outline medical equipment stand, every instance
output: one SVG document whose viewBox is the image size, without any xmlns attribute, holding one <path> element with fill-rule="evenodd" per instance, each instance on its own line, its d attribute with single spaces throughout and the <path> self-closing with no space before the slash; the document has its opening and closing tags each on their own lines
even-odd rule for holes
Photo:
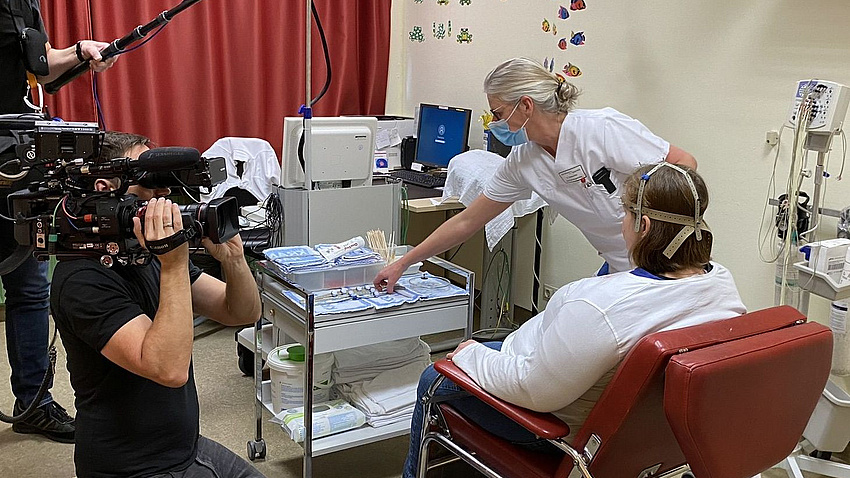
<svg viewBox="0 0 850 478">
<path fill-rule="evenodd" d="M 804 439 L 790 456 L 777 466 L 785 469 L 790 478 L 804 478 L 802 471 L 806 471 L 837 478 L 850 478 L 850 465 L 843 464 L 815 457 L 808 456 L 814 449 L 813 445 Z M 850 298 L 850 286 L 840 287 L 825 274 L 814 271 L 803 264 L 793 264 L 798 272 L 798 283 L 803 290 L 800 299 L 800 311 L 806 316 L 808 312 L 809 297 L 812 293 L 833 301 Z M 830 145 L 832 133 L 819 134 L 807 133 L 806 148 L 818 151 L 817 162 L 814 175 L 814 191 L 811 211 L 816 223 L 810 227 L 810 231 L 816 231 L 822 214 L 838 217 L 839 211 L 824 210 L 820 208 L 820 199 L 824 173 L 825 157 Z M 789 211 L 796 208 L 790 207 Z"/>
<path fill-rule="evenodd" d="M 816 232 L 820 224 L 820 212 L 821 194 L 824 178 L 826 154 L 829 150 L 833 134 L 831 132 L 825 133 L 813 133 L 809 132 L 806 136 L 805 147 L 808 150 L 813 150 L 817 151 L 817 160 L 813 179 L 814 185 L 810 217 L 814 218 L 814 225 L 810 226 L 809 231 Z M 800 302 L 800 310 L 803 314 L 807 314 L 810 293 L 806 290 L 801 293 Z M 789 208 L 789 212 L 796 215 L 796 208 Z M 786 264 L 785 267 L 793 266 L 790 264 Z M 807 241 L 810 237 L 804 237 Z"/>
<path fill-rule="evenodd" d="M 262 316 L 254 325 L 254 363 L 256 430 L 255 439 L 247 443 L 248 455 L 251 460 L 265 457 L 266 447 L 262 433 L 262 407 L 272 408 L 265 398 L 271 394 L 262 378 L 262 357 L 276 345 L 263 340 L 261 344 L 263 317 L 272 322 L 272 326 L 290 338 L 299 338 L 305 347 L 304 401 L 305 405 L 304 478 L 311 478 L 313 457 L 384 439 L 403 435 L 409 432 L 409 421 L 380 427 L 366 426 L 313 440 L 312 415 L 313 396 L 312 391 L 314 354 L 452 330 L 463 329 L 465 338 L 469 338 L 472 330 L 474 286 L 474 273 L 439 258 L 430 258 L 428 262 L 460 276 L 465 280 L 466 295 L 421 301 L 392 308 L 319 316 L 315 315 L 315 293 L 306 291 L 282 277 L 276 269 L 265 260 L 255 264 L 255 274 L 261 294 Z M 304 302 L 304 309 L 288 298 L 283 291 L 295 292 Z"/>
</svg>

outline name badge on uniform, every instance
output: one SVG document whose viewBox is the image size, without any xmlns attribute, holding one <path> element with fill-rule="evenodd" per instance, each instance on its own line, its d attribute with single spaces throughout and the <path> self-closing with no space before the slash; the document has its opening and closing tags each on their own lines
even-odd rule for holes
<svg viewBox="0 0 850 478">
<path fill-rule="evenodd" d="M 561 178 L 564 182 L 568 184 L 578 182 L 586 182 L 587 175 L 581 165 L 577 165 L 572 167 L 558 173 Z"/>
</svg>

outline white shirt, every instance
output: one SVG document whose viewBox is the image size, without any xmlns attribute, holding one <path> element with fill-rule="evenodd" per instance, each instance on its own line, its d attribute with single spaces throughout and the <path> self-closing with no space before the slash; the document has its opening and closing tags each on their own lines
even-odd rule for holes
<svg viewBox="0 0 850 478">
<path fill-rule="evenodd" d="M 209 194 L 201 194 L 201 200 L 207 202 L 213 199 L 222 197 L 228 190 L 235 187 L 249 192 L 261 202 L 280 184 L 281 167 L 273 147 L 266 140 L 255 138 L 225 137 L 216 141 L 202 156 L 207 158 L 216 157 L 225 157 L 227 176 L 225 181 L 214 187 Z M 244 162 L 242 177 L 237 174 L 237 162 Z"/>
<path fill-rule="evenodd" d="M 513 148 L 507 159 L 496 172 L 484 190 L 484 195 L 495 202 L 512 202 L 530 198 L 532 190 L 545 200 L 555 212 L 563 216 L 578 228 L 609 265 L 611 271 L 627 271 L 631 268 L 626 246 L 621 233 L 621 225 L 624 213 L 619 200 L 621 186 L 629 174 L 642 165 L 658 163 L 666 158 L 671 144 L 652 133 L 640 122 L 611 108 L 595 110 L 574 110 L 567 115 L 562 124 L 555 158 L 533 141 Z M 602 184 L 593 184 L 592 175 L 603 167 L 607 168 L 616 190 L 609 194 Z"/>
<path fill-rule="evenodd" d="M 578 431 L 623 358 L 642 337 L 658 331 L 669 330 L 736 316 L 746 312 L 730 272 L 720 264 L 712 263 L 712 270 L 704 274 L 675 280 L 660 279 L 640 269 L 581 280 L 566 285 L 555 293 L 544 311 L 531 319 L 506 338 L 500 352 L 477 343 L 467 346 L 451 359 L 484 389 L 503 400 L 535 411 L 552 412 L 571 427 L 571 434 Z"/>
</svg>

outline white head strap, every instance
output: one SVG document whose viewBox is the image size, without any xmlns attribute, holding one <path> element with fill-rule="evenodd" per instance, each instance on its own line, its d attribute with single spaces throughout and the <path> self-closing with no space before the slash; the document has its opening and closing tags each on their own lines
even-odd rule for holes
<svg viewBox="0 0 850 478">
<path fill-rule="evenodd" d="M 682 244 L 691 234 L 695 234 L 697 241 L 702 241 L 702 230 L 710 232 L 709 225 L 701 218 L 699 196 L 691 177 L 681 168 L 666 161 L 662 161 L 647 173 L 641 176 L 637 199 L 637 204 L 624 200 L 623 203 L 628 210 L 636 214 L 635 232 L 640 232 L 641 217 L 645 215 L 652 219 L 670 223 L 679 224 L 684 226 L 663 252 L 664 256 L 670 259 Z M 684 175 L 694 198 L 694 216 L 688 216 L 652 209 L 643 206 L 643 197 L 645 186 L 651 175 L 664 166 L 672 168 Z"/>
</svg>

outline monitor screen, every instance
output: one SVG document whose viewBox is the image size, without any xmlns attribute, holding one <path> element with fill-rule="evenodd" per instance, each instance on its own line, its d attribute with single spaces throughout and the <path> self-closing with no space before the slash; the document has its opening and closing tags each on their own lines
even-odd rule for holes
<svg viewBox="0 0 850 478">
<path fill-rule="evenodd" d="M 445 168 L 453 157 L 465 151 L 467 147 L 471 117 L 471 110 L 462 108 L 424 104 L 420 104 L 415 161 L 427 167 L 440 168 Z"/>
</svg>

